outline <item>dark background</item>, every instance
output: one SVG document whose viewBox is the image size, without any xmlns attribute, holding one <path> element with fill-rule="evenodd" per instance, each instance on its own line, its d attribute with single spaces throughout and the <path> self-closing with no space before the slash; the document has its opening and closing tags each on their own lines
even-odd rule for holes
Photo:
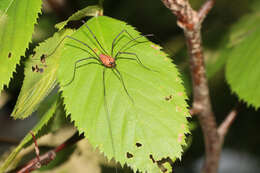
<svg viewBox="0 0 260 173">
<path fill-rule="evenodd" d="M 154 34 L 157 39 L 153 40 L 161 45 L 174 61 L 182 74 L 186 89 L 190 99 L 189 104 L 191 104 L 191 85 L 189 71 L 189 65 L 183 33 L 181 29 L 177 27 L 175 17 L 163 4 L 160 0 L 104 0 L 104 14 L 117 19 L 122 20 L 135 27 L 143 34 Z M 251 107 L 247 107 L 246 104 L 242 104 L 241 109 L 225 140 L 224 149 L 221 160 L 220 169 L 220 173 L 255 173 L 259 172 L 260 164 L 260 142 L 259 127 L 260 119 L 259 114 L 260 112 Z M 202 32 L 204 49 L 206 53 L 206 62 L 210 62 L 210 55 L 218 53 L 223 45 L 224 41 L 229 37 L 230 27 L 244 15 L 250 12 L 250 0 L 236 0 L 232 1 L 222 0 L 217 0 L 217 3 L 203 24 Z M 4 153 L 12 144 L 16 144 L 31 128 L 37 120 L 37 117 L 32 116 L 24 121 L 18 120 L 14 121 L 10 119 L 10 114 L 14 106 L 20 90 L 23 78 L 23 65 L 20 65 L 10 85 L 2 94 L 0 101 L 3 105 L 0 109 L 0 154 Z M 33 42 L 27 52 L 27 55 L 40 42 L 49 37 L 55 32 L 54 25 L 66 19 L 75 12 L 89 5 L 95 5 L 98 3 L 94 0 L 44 0 L 43 11 L 38 20 L 33 38 Z M 223 66 L 209 78 L 210 89 L 213 107 L 218 124 L 222 121 L 230 110 L 235 106 L 238 101 L 237 95 L 231 93 L 227 82 L 226 84 L 224 73 L 225 67 Z M 179 173 L 186 172 L 198 172 L 204 152 L 203 136 L 196 117 L 191 118 L 192 128 L 192 134 L 189 138 L 191 144 L 184 154 L 182 160 L 175 163 L 175 172 Z M 194 9 L 198 9 L 204 0 L 190 0 Z M 216 61 L 221 57 L 216 56 Z M 114 172 L 113 168 L 110 172 Z"/>
</svg>

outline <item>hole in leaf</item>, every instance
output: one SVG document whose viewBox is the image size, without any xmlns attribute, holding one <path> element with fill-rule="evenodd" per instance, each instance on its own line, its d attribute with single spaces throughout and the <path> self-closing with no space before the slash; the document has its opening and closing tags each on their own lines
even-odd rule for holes
<svg viewBox="0 0 260 173">
<path fill-rule="evenodd" d="M 8 54 L 8 58 L 11 58 L 12 55 L 10 51 Z"/>
<path fill-rule="evenodd" d="M 36 72 L 39 72 L 39 68 L 38 65 L 35 65 Z"/>
<path fill-rule="evenodd" d="M 153 157 L 151 153 L 149 156 L 153 163 L 155 163 L 156 162 Z"/>
<path fill-rule="evenodd" d="M 36 52 L 33 51 L 32 54 L 32 58 L 34 58 L 34 57 L 36 53 Z"/>
<path fill-rule="evenodd" d="M 169 163 L 173 169 L 173 166 L 174 162 L 168 157 L 166 158 L 162 158 L 161 160 L 157 161 L 157 164 L 159 168 L 160 168 L 162 172 L 167 172 L 168 171 L 167 168 L 166 169 L 164 164 L 167 163 Z M 173 173 L 173 170 L 172 171 Z"/>
<path fill-rule="evenodd" d="M 169 163 L 171 166 L 172 168 L 173 162 L 169 157 L 165 158 L 161 158 L 163 159 L 157 161 L 154 159 L 152 154 L 149 155 L 150 159 L 154 162 L 152 163 L 156 163 L 159 169 L 163 172 L 167 172 L 168 171 L 164 164 L 167 163 Z"/>
<path fill-rule="evenodd" d="M 35 65 L 35 68 L 33 65 L 32 68 L 33 73 L 35 70 L 35 72 L 39 72 L 42 73 L 43 72 L 43 68 L 39 68 L 38 65 Z"/>
<path fill-rule="evenodd" d="M 33 65 L 32 68 L 33 73 L 36 69 Z"/>
<path fill-rule="evenodd" d="M 137 142 L 136 145 L 137 147 L 141 147 L 143 145 L 141 143 Z"/>
<path fill-rule="evenodd" d="M 128 158 L 132 158 L 133 156 L 134 155 L 128 152 L 126 154 L 127 159 Z"/>
<path fill-rule="evenodd" d="M 165 98 L 166 101 L 169 101 L 174 97 L 171 95 L 167 96 Z"/>
<path fill-rule="evenodd" d="M 40 60 L 44 65 L 45 61 L 46 55 L 44 54 L 40 57 Z"/>
</svg>

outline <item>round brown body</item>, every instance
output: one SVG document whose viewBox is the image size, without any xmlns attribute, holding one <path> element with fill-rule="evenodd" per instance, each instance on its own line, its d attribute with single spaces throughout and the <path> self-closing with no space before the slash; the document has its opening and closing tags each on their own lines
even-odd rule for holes
<svg viewBox="0 0 260 173">
<path fill-rule="evenodd" d="M 108 55 L 102 54 L 101 55 L 100 53 L 99 58 L 105 67 L 112 68 L 114 68 L 116 66 L 115 59 L 112 57 Z"/>
</svg>

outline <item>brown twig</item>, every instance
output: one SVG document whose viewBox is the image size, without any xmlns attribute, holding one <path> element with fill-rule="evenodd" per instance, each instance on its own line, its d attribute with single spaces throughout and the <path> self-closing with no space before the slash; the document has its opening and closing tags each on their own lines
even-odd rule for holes
<svg viewBox="0 0 260 173">
<path fill-rule="evenodd" d="M 199 19 L 202 23 L 203 21 L 207 15 L 210 10 L 211 10 L 215 3 L 215 0 L 208 0 L 208 1 L 204 3 L 198 12 Z"/>
<path fill-rule="evenodd" d="M 239 111 L 239 105 L 237 106 L 231 110 L 229 114 L 228 114 L 223 122 L 219 125 L 218 129 L 218 133 L 220 137 L 221 143 L 223 143 L 223 141 L 230 127 L 236 118 Z"/>
<path fill-rule="evenodd" d="M 166 7 L 170 9 L 173 14 L 177 16 L 177 22 L 178 26 L 182 28 L 184 32 L 187 44 L 189 54 L 190 58 L 190 67 L 192 79 L 193 89 L 193 103 L 191 111 L 192 114 L 197 114 L 204 135 L 204 139 L 206 151 L 206 156 L 204 164 L 202 171 L 204 173 L 217 173 L 221 149 L 224 138 L 224 135 L 220 136 L 218 132 L 217 126 L 214 114 L 212 108 L 209 94 L 209 90 L 205 70 L 204 57 L 201 40 L 201 25 L 208 13 L 212 8 L 214 4 L 215 0 L 209 0 L 204 3 L 198 12 L 192 9 L 190 5 L 188 0 L 162 0 Z M 227 121 L 232 118 L 229 115 L 225 123 L 224 123 L 222 127 L 227 130 L 229 125 L 232 124 Z M 236 116 L 231 116 L 234 118 Z M 224 128 L 223 126 L 227 126 Z"/>
<path fill-rule="evenodd" d="M 40 156 L 38 151 L 39 151 L 37 143 L 33 133 L 31 133 L 33 137 L 35 145 L 36 155 L 36 157 L 20 167 L 13 171 L 10 172 L 24 173 L 28 173 L 34 170 L 39 169 L 42 165 L 46 165 L 50 163 L 51 161 L 55 159 L 57 153 L 62 150 L 74 144 L 84 138 L 84 136 L 83 134 L 79 135 L 78 132 L 76 133 L 66 141 L 60 145 L 55 148 L 56 149 L 51 150 Z"/>
</svg>

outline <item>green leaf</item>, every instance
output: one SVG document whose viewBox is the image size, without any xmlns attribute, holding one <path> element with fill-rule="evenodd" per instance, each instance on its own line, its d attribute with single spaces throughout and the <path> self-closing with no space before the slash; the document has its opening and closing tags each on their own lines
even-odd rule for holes
<svg viewBox="0 0 260 173">
<path fill-rule="evenodd" d="M 67 35 L 70 35 L 72 32 L 72 30 L 64 30 L 60 32 L 53 35 L 55 36 L 48 39 L 44 42 L 39 45 L 35 50 L 36 54 L 28 59 L 25 66 L 25 76 L 22 88 L 20 93 L 15 107 L 12 114 L 13 118 L 25 118 L 29 116 L 33 112 L 37 109 L 42 100 L 50 93 L 57 83 L 56 81 L 58 65 L 60 57 L 61 50 L 63 46 L 63 42 L 60 41 Z M 61 42 L 57 50 L 57 43 Z"/>
<path fill-rule="evenodd" d="M 228 54 L 228 60 L 226 68 L 226 77 L 232 91 L 236 93 L 240 99 L 246 101 L 250 105 L 254 106 L 256 108 L 260 108 L 260 91 L 259 87 L 260 71 L 259 67 L 260 65 L 260 51 L 259 47 L 260 41 L 260 26 L 259 22 L 260 18 L 259 12 L 250 14 L 244 17 L 233 27 L 232 31 L 234 32 L 231 36 L 231 42 L 235 38 L 237 40 L 232 42 L 232 47 L 233 46 Z M 235 36 L 232 37 L 232 35 L 237 35 Z"/>
<path fill-rule="evenodd" d="M 206 60 L 206 71 L 207 77 L 209 80 L 212 79 L 214 80 L 215 78 L 219 71 L 222 71 L 225 67 L 227 60 L 227 54 L 229 53 L 230 49 L 231 48 L 227 47 L 228 39 L 229 41 L 228 35 L 226 35 L 221 41 L 221 42 L 216 50 L 209 50 L 205 49 L 205 57 L 211 57 Z"/>
<path fill-rule="evenodd" d="M 32 35 L 38 14 L 40 12 L 42 1 L 22 0 L 10 0 L 8 1 L 4 0 L 2 5 L 0 7 L 0 63 L 0 74 L 5 74 L 0 76 L 0 93 L 4 86 L 8 84 L 16 67 L 20 60 L 20 57 L 24 55 L 25 51 L 28 46 L 29 42 L 31 41 Z"/>
<path fill-rule="evenodd" d="M 6 13 L 10 6 L 13 2 L 12 0 L 1 0 L 0 7 L 0 11 L 1 17 L 2 19 L 2 15 L 4 15 Z"/>
<path fill-rule="evenodd" d="M 143 37 L 136 39 L 140 42 L 133 41 L 125 47 L 124 51 L 136 53 L 140 59 L 143 65 L 134 60 L 116 59 L 117 66 L 116 67 L 121 74 L 127 90 L 127 94 L 122 83 L 109 68 L 95 64 L 86 65 L 86 63 L 95 62 L 99 62 L 96 60 L 88 60 L 79 62 L 80 59 L 94 56 L 94 53 L 84 45 L 72 39 L 67 39 L 64 48 L 58 72 L 58 80 L 60 83 L 66 111 L 67 115 L 71 113 L 71 119 L 80 132 L 84 132 L 89 141 L 94 147 L 98 147 L 110 159 L 113 157 L 123 165 L 126 164 L 131 166 L 135 171 L 139 170 L 143 172 L 159 172 L 160 170 L 155 162 L 168 157 L 173 160 L 180 158 L 183 150 L 181 145 L 185 145 L 185 133 L 189 133 L 187 121 L 186 117 L 189 116 L 185 99 L 187 99 L 179 73 L 166 54 L 159 50 L 161 48 Z M 141 35 L 132 27 L 123 22 L 104 16 L 94 17 L 86 23 L 91 29 L 106 51 L 110 54 L 113 40 L 124 29 L 135 38 Z M 86 43 L 99 54 L 101 49 L 90 33 L 87 29 L 85 24 L 72 35 L 72 37 Z M 117 38 L 115 47 L 114 54 L 124 45 L 132 39 L 125 31 Z M 103 72 L 105 68 L 105 84 L 106 96 L 104 97 Z M 78 60 L 74 81 L 73 79 L 74 64 Z M 120 56 L 131 58 L 137 58 L 132 55 L 122 55 Z M 106 105 L 104 98 L 107 100 Z"/>
<path fill-rule="evenodd" d="M 250 14 L 245 16 L 240 19 L 236 24 L 231 27 L 230 32 L 226 34 L 219 45 L 220 45 L 217 52 L 216 53 L 217 56 L 212 55 L 210 56 L 211 58 L 207 60 L 206 65 L 207 76 L 209 79 L 215 75 L 218 71 L 223 69 L 227 63 L 227 61 L 230 56 L 230 52 L 232 52 L 233 47 L 243 41 L 243 39 L 247 38 L 247 36 L 257 28 L 259 28 L 259 17 L 257 17 L 258 13 L 252 13 Z M 250 7 L 252 11 L 252 12 L 256 12 L 260 10 L 260 1 L 256 0 L 254 0 L 250 3 Z"/>
<path fill-rule="evenodd" d="M 95 5 L 91 6 L 89 6 L 85 8 L 78 11 L 71 16 L 65 21 L 59 23 L 55 25 L 55 29 L 56 28 L 60 30 L 65 26 L 68 22 L 73 21 L 79 20 L 87 16 L 96 16 L 101 13 L 101 14 L 103 13 L 103 9 L 99 6 Z"/>
<path fill-rule="evenodd" d="M 231 30 L 229 38 L 228 47 L 233 47 L 239 44 L 240 43 L 250 35 L 259 29 L 260 25 L 259 21 L 260 19 L 260 13 L 258 12 L 254 12 L 256 13 L 252 13 L 241 18 L 231 29 Z M 259 9 L 260 11 L 260 8 Z"/>
<path fill-rule="evenodd" d="M 57 102 L 58 98 L 58 93 L 55 93 L 49 97 L 41 105 L 48 109 L 39 108 L 43 111 L 40 111 L 38 112 L 41 117 L 41 118 L 31 131 L 36 135 L 37 135 L 40 130 L 46 125 L 54 114 L 57 106 L 58 106 Z M 4 172 L 9 166 L 15 158 L 17 155 L 22 149 L 26 145 L 30 142 L 32 141 L 32 136 L 29 132 L 20 143 L 12 152 L 5 161 L 3 165 L 1 165 L 0 169 L 0 173 Z"/>
</svg>

